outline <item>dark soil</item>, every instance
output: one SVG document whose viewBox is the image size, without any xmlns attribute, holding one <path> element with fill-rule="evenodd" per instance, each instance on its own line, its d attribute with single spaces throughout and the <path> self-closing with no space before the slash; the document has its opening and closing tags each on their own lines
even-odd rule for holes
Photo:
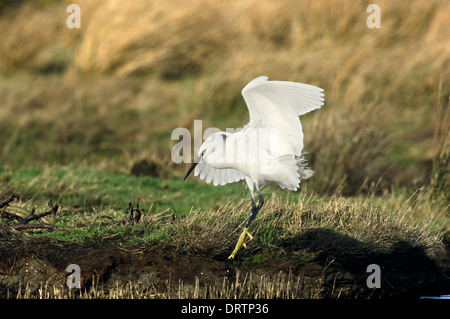
<svg viewBox="0 0 450 319">
<path fill-rule="evenodd" d="M 179 288 L 192 291 L 196 287 L 214 287 L 225 290 L 236 288 L 236 283 L 250 274 L 256 283 L 246 292 L 241 291 L 240 297 L 254 298 L 262 277 L 273 281 L 290 278 L 292 283 L 297 281 L 297 289 L 289 295 L 295 298 L 378 298 L 409 297 L 416 298 L 426 295 L 438 295 L 450 292 L 449 269 L 449 258 L 445 257 L 439 261 L 430 259 L 421 248 L 410 247 L 405 243 L 401 243 L 388 254 L 362 253 L 354 251 L 343 252 L 339 250 L 339 241 L 355 240 L 338 234 L 322 234 L 330 231 L 322 229 L 315 229 L 282 243 L 282 248 L 272 251 L 264 251 L 257 255 L 244 258 L 237 256 L 235 261 L 228 261 L 226 256 L 206 256 L 177 252 L 170 244 L 122 247 L 118 239 L 106 239 L 83 244 L 69 243 L 46 238 L 20 237 L 0 238 L 0 298 L 15 297 L 21 285 L 27 284 L 32 293 L 36 295 L 44 283 L 52 285 L 65 285 L 68 265 L 73 264 L 79 265 L 81 270 L 81 289 L 90 289 L 93 285 L 106 291 L 129 283 L 153 291 L 153 296 L 162 296 L 176 298 L 182 294 Z M 378 264 L 381 269 L 381 288 L 368 288 L 366 282 L 370 273 L 366 272 L 368 264 Z M 200 289 L 199 297 L 211 297 L 205 289 Z M 322 237 L 328 238 L 329 243 L 319 243 Z"/>
</svg>

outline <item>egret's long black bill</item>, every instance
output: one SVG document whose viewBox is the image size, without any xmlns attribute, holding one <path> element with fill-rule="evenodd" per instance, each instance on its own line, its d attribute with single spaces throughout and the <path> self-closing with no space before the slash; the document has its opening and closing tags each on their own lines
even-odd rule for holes
<svg viewBox="0 0 450 319">
<path fill-rule="evenodd" d="M 194 169 L 198 163 L 198 162 L 193 161 L 195 162 L 192 164 L 187 172 L 185 177 L 184 178 L 185 181 L 186 179 L 189 175 Z"/>
</svg>

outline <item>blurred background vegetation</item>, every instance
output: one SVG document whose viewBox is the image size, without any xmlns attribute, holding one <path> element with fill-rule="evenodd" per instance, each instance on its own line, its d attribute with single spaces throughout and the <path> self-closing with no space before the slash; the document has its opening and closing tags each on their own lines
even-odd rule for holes
<svg viewBox="0 0 450 319">
<path fill-rule="evenodd" d="M 325 91 L 326 102 L 322 109 L 302 117 L 308 159 L 316 174 L 308 183 L 308 188 L 318 193 L 351 195 L 428 187 L 448 207 L 450 188 L 449 158 L 450 26 L 450 2 L 446 0 L 376 1 L 381 9 L 381 29 L 369 29 L 366 24 L 368 5 L 375 1 L 245 0 L 215 1 L 211 0 L 131 1 L 108 0 L 60 1 L 0 1 L 0 162 L 3 172 L 25 168 L 71 165 L 114 173 L 145 175 L 162 178 L 182 176 L 188 164 L 173 165 L 170 156 L 171 147 L 177 142 L 170 139 L 172 130 L 177 127 L 193 129 L 194 119 L 203 119 L 203 129 L 213 126 L 221 129 L 241 127 L 248 122 L 248 112 L 240 92 L 244 85 L 256 76 L 267 75 L 270 79 L 302 82 L 322 87 Z M 79 4 L 81 9 L 81 29 L 68 29 L 66 7 L 71 3 Z"/>
</svg>

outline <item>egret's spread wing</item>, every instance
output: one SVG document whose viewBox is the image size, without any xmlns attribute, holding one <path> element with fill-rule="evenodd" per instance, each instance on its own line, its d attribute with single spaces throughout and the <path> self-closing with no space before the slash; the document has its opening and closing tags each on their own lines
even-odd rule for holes
<svg viewBox="0 0 450 319">
<path fill-rule="evenodd" d="M 200 175 L 200 179 L 205 179 L 207 183 L 213 182 L 214 186 L 220 185 L 224 185 L 228 183 L 231 183 L 239 181 L 245 178 L 245 175 L 237 169 L 229 168 L 220 168 L 222 169 L 215 168 L 207 163 L 203 158 L 195 168 L 194 172 L 194 176 Z"/>
<path fill-rule="evenodd" d="M 324 98 L 323 89 L 314 86 L 300 83 L 283 81 L 267 81 L 269 77 L 263 76 L 256 78 L 246 85 L 242 91 L 242 94 L 246 102 L 249 111 L 250 117 L 249 127 L 258 128 L 278 128 L 278 143 L 270 143 L 267 151 L 280 156 L 286 154 L 290 154 L 300 156 L 303 148 L 303 136 L 302 129 L 298 115 L 299 116 L 319 108 L 323 105 Z"/>
</svg>

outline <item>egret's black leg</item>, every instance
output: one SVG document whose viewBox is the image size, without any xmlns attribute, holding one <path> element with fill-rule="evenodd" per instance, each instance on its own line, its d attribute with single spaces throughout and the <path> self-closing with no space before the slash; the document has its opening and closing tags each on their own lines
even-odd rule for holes
<svg viewBox="0 0 450 319">
<path fill-rule="evenodd" d="M 261 209 L 264 203 L 264 200 L 262 195 L 258 187 L 257 190 L 259 197 L 258 212 Z"/>
<path fill-rule="evenodd" d="M 232 253 L 229 257 L 229 259 L 233 259 L 235 256 L 237 252 L 242 246 L 246 249 L 246 246 L 244 242 L 246 236 L 248 236 L 251 241 L 253 237 L 248 231 L 248 228 L 255 217 L 263 205 L 264 204 L 264 200 L 258 187 L 257 185 L 256 187 L 259 197 L 259 201 L 257 207 L 252 193 L 252 207 L 251 214 L 246 223 L 243 231 L 239 238 L 238 242 L 235 247 L 234 251 Z"/>
<path fill-rule="evenodd" d="M 252 207 L 251 214 L 248 219 L 245 225 L 245 228 L 248 228 L 259 211 L 262 207 L 264 203 L 264 200 L 260 191 L 258 187 L 257 190 L 259 196 L 259 199 L 258 206 L 255 205 L 255 202 L 253 198 L 252 199 Z"/>
</svg>

